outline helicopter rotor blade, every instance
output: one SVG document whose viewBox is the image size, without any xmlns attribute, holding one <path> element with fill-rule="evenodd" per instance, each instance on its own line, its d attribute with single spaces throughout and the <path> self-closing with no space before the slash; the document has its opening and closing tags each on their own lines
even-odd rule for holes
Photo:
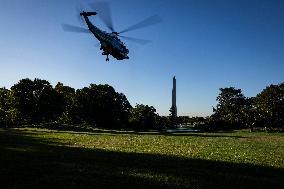
<svg viewBox="0 0 284 189">
<path fill-rule="evenodd" d="M 83 7 L 82 3 L 81 3 L 77 5 L 76 8 L 76 17 L 80 24 L 83 26 L 84 21 L 83 20 L 82 16 L 79 14 L 83 11 Z"/>
<path fill-rule="evenodd" d="M 136 38 L 123 36 L 120 35 L 119 37 L 123 38 L 123 39 L 131 41 L 139 44 L 144 45 L 148 43 L 151 43 L 153 41 L 149 40 L 148 40 Z"/>
<path fill-rule="evenodd" d="M 162 20 L 158 15 L 155 15 L 151 16 L 143 20 L 138 23 L 131 26 L 126 29 L 125 29 L 118 33 L 123 33 L 134 30 L 138 29 L 152 25 L 160 23 Z"/>
<path fill-rule="evenodd" d="M 61 25 L 64 31 L 70 32 L 85 33 L 90 33 L 90 31 L 88 29 L 80 27 L 67 24 L 63 24 Z"/>
<path fill-rule="evenodd" d="M 114 28 L 111 15 L 110 6 L 108 2 L 94 2 L 96 3 L 91 3 L 90 6 L 95 12 L 98 12 L 98 15 L 107 27 L 107 28 L 113 32 L 115 31 Z"/>
</svg>

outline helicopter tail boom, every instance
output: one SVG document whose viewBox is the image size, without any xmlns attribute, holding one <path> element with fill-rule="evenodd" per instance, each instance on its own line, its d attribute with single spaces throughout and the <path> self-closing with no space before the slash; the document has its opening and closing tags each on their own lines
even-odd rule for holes
<svg viewBox="0 0 284 189">
<path fill-rule="evenodd" d="M 97 14 L 96 12 L 86 12 L 84 11 L 79 14 L 82 16 L 93 16 Z"/>
</svg>

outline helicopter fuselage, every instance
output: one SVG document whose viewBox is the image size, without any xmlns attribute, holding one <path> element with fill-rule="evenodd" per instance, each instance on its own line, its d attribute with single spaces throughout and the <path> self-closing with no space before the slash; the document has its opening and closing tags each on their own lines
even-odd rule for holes
<svg viewBox="0 0 284 189">
<path fill-rule="evenodd" d="M 87 12 L 83 12 L 79 14 L 83 17 L 90 31 L 99 41 L 101 45 L 101 48 L 99 49 L 103 50 L 103 53 L 102 54 L 107 56 L 106 60 L 108 61 L 109 60 L 108 55 L 111 55 L 118 60 L 129 59 L 128 55 L 129 51 L 124 44 L 117 36 L 115 33 L 108 33 L 100 29 L 92 24 L 88 17 L 96 14 L 95 12 L 91 12 L 93 13 L 91 14 Z"/>
</svg>

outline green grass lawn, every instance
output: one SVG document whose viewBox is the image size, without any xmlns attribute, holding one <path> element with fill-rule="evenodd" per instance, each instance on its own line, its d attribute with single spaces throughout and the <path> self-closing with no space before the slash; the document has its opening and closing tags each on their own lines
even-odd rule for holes
<svg viewBox="0 0 284 189">
<path fill-rule="evenodd" d="M 260 132 L 250 133 L 246 130 L 223 133 L 177 133 L 139 132 L 103 130 L 95 129 L 92 133 L 86 132 L 72 132 L 41 129 L 21 128 L 19 129 L 0 129 L 0 188 L 102 188 L 266 188 L 284 188 L 284 134 Z"/>
</svg>

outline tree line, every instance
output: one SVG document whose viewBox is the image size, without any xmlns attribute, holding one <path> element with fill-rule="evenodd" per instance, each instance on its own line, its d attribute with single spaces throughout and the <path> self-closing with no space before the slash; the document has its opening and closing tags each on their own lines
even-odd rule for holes
<svg viewBox="0 0 284 189">
<path fill-rule="evenodd" d="M 207 120 L 212 129 L 228 129 L 249 128 L 252 130 L 256 127 L 264 127 L 268 129 L 279 128 L 284 128 L 284 82 L 275 85 L 271 84 L 264 89 L 258 94 L 254 97 L 247 97 L 243 94 L 241 89 L 237 89 L 233 87 L 220 88 L 220 92 L 217 98 L 217 106 L 213 108 L 213 113 Z"/>
<path fill-rule="evenodd" d="M 213 114 L 208 117 L 197 117 L 181 116 L 177 117 L 169 116 L 159 116 L 153 106 L 138 104 L 132 107 L 124 94 L 115 91 L 113 87 L 107 84 L 103 85 L 90 84 L 88 87 L 84 87 L 76 90 L 59 82 L 54 87 L 46 80 L 36 78 L 33 80 L 26 78 L 13 85 L 10 89 L 0 88 L 0 127 L 9 127 L 25 125 L 38 127 L 44 125 L 51 126 L 58 125 L 68 127 L 76 125 L 87 125 L 93 128 L 95 127 L 117 129 L 128 128 L 135 130 L 163 129 L 171 127 L 175 127 L 182 124 L 193 124 L 197 123 L 203 127 L 201 129 L 209 130 L 232 129 L 261 127 L 274 128 L 283 128 L 284 122 L 284 82 L 280 84 L 267 86 L 266 88 L 254 97 L 245 97 L 241 89 L 237 89 L 233 87 L 220 88 L 220 92 L 217 98 L 217 105 L 213 109 Z"/>
<path fill-rule="evenodd" d="M 129 128 L 142 130 L 147 129 L 158 128 L 160 117 L 156 112 L 155 108 L 151 106 L 140 104 L 132 107 L 124 94 L 116 92 L 112 86 L 106 84 L 102 85 L 91 84 L 87 87 L 76 90 L 70 86 L 66 86 L 59 82 L 53 87 L 48 81 L 37 78 L 33 80 L 26 78 L 13 85 L 10 89 L 0 88 L 0 126 L 5 127 L 9 127 L 22 125 L 37 126 L 46 124 L 51 125 L 59 124 L 69 126 L 73 125 L 86 124 L 92 127 L 110 128 L 114 129 Z"/>
</svg>

